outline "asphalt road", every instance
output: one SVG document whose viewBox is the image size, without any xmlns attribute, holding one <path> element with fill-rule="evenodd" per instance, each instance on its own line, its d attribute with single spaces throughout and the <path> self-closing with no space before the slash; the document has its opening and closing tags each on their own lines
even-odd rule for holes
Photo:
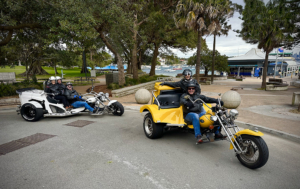
<svg viewBox="0 0 300 189">
<path fill-rule="evenodd" d="M 249 169 L 240 164 L 233 151 L 229 149 L 229 142 L 223 141 L 196 145 L 193 135 L 176 131 L 166 133 L 163 138 L 154 140 L 146 138 L 142 126 L 143 115 L 136 111 L 128 110 L 120 117 L 110 115 L 96 116 L 82 115 L 63 118 L 45 118 L 37 122 L 32 123 L 24 121 L 21 116 L 12 111 L 0 111 L 0 144 L 2 144 L 37 133 L 51 134 L 57 136 L 4 155 L 0 156 L 0 189 L 13 188 L 31 189 L 40 188 L 58 188 L 71 189 L 82 188 L 86 189 L 91 188 L 178 188 L 273 188 L 300 188 L 300 144 L 266 134 L 264 138 L 269 148 L 270 154 L 269 160 L 265 166 L 256 170 Z M 86 120 L 95 122 L 82 128 L 63 125 L 77 120 Z"/>
</svg>

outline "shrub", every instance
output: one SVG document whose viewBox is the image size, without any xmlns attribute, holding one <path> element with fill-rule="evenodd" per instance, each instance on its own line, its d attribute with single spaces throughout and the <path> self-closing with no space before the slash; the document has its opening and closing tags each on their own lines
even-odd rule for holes
<svg viewBox="0 0 300 189">
<path fill-rule="evenodd" d="M 17 95 L 16 91 L 17 89 L 33 87 L 31 88 L 42 89 L 43 89 L 43 84 L 41 83 L 36 83 L 30 82 L 27 80 L 19 83 L 9 84 L 0 84 L 0 97 L 9 96 Z"/>
<path fill-rule="evenodd" d="M 34 84 L 38 83 L 36 76 L 37 75 L 32 75 L 32 81 Z"/>
<path fill-rule="evenodd" d="M 107 88 L 113 90 L 118 89 L 121 87 L 116 83 L 112 83 L 108 85 Z M 123 86 L 122 85 L 122 87 L 123 87 Z"/>
</svg>

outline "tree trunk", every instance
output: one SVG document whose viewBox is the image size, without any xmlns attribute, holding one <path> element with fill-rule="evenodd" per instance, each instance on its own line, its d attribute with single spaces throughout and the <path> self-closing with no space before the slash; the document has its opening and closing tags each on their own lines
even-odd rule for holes
<svg viewBox="0 0 300 189">
<path fill-rule="evenodd" d="M 202 32 L 200 31 L 198 31 L 198 35 L 197 50 L 197 55 L 196 70 L 196 81 L 199 82 L 200 66 L 201 66 L 200 64 L 201 56 L 200 58 L 201 54 L 200 56 L 201 50 L 201 44 Z"/>
<path fill-rule="evenodd" d="M 127 70 L 127 74 L 132 74 L 132 67 L 130 59 L 128 59 L 128 64 L 127 62 L 128 65 Z"/>
<path fill-rule="evenodd" d="M 265 59 L 264 63 L 263 76 L 261 88 L 264 89 L 266 88 L 266 79 L 267 75 L 268 61 L 268 56 L 270 52 L 271 51 L 266 51 Z"/>
<path fill-rule="evenodd" d="M 214 34 L 213 47 L 213 52 L 212 63 L 212 67 L 211 71 L 212 69 L 211 74 L 211 84 L 213 84 L 214 74 L 215 60 L 215 48 L 216 38 L 216 34 Z"/>
<path fill-rule="evenodd" d="M 137 58 L 137 30 L 138 32 L 137 18 L 134 22 L 133 31 L 133 37 L 132 35 L 133 43 L 133 47 L 131 52 L 132 52 L 131 58 L 131 62 L 133 67 L 133 79 L 137 79 L 138 81 L 138 75 Z"/>
<path fill-rule="evenodd" d="M 208 76 L 209 69 L 206 67 L 205 68 L 205 76 Z"/>
<path fill-rule="evenodd" d="M 125 79 L 124 68 L 122 62 L 121 56 L 119 54 L 115 49 L 107 40 L 105 37 L 105 36 L 102 30 L 100 29 L 102 28 L 97 28 L 99 29 L 96 29 L 100 35 L 101 40 L 103 41 L 106 46 L 115 56 L 117 60 L 118 72 L 118 79 L 119 85 L 124 85 L 125 83 Z"/>
<path fill-rule="evenodd" d="M 122 58 L 117 52 L 116 57 L 118 69 L 118 84 L 120 85 L 124 85 L 125 83 L 125 79 L 124 68 L 122 60 Z"/>
<path fill-rule="evenodd" d="M 138 64 L 138 70 L 142 70 L 141 66 L 142 64 L 142 53 L 143 55 L 142 50 L 139 51 Z"/>
<path fill-rule="evenodd" d="M 87 69 L 86 58 L 86 54 L 85 49 L 82 53 L 82 57 L 83 63 L 81 71 L 81 73 L 85 73 L 85 76 L 87 80 L 87 71 L 88 73 Z"/>
<path fill-rule="evenodd" d="M 29 75 L 46 75 L 49 73 L 45 71 L 42 67 L 40 61 L 35 61 L 37 62 L 33 62 L 30 66 L 27 72 L 25 72 L 19 75 L 23 76 L 27 76 L 25 77 L 29 78 Z"/>
<path fill-rule="evenodd" d="M 158 50 L 160 46 L 160 42 L 159 44 L 154 43 L 155 48 L 154 51 L 152 60 L 151 65 L 151 69 L 149 75 L 150 76 L 156 75 L 155 74 L 155 69 L 157 61 L 157 57 L 159 54 Z"/>
<path fill-rule="evenodd" d="M 58 74 L 56 66 L 56 62 L 54 62 L 54 67 L 55 75 Z"/>
</svg>

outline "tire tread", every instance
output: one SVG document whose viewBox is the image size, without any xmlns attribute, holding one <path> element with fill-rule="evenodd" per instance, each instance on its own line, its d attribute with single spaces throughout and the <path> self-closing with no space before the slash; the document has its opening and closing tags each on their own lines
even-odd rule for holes
<svg viewBox="0 0 300 189">
<path fill-rule="evenodd" d="M 164 128 L 164 124 L 160 124 L 154 123 L 151 113 L 147 113 L 144 118 L 143 126 L 144 132 L 147 137 L 151 139 L 154 139 L 161 138 L 163 135 Z M 151 136 L 149 136 L 145 130 L 145 120 L 148 116 L 152 121 L 153 125 L 153 132 Z"/>
<path fill-rule="evenodd" d="M 260 137 L 248 135 L 242 135 L 242 138 L 246 138 L 245 139 L 249 138 L 255 142 L 259 149 L 259 154 L 260 152 L 259 158 L 255 164 L 250 164 L 246 162 L 244 162 L 241 158 L 239 154 L 237 156 L 238 160 L 245 166 L 251 169 L 256 169 L 261 167 L 265 165 L 268 160 L 269 156 L 269 152 L 268 147 L 264 140 Z"/>
</svg>

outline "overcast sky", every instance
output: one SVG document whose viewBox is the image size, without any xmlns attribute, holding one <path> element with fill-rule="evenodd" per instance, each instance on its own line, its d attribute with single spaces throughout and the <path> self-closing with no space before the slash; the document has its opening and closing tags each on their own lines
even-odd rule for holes
<svg viewBox="0 0 300 189">
<path fill-rule="evenodd" d="M 257 43 L 256 45 L 252 45 L 244 42 L 241 38 L 236 36 L 238 34 L 232 31 L 233 30 L 241 30 L 241 26 L 242 20 L 239 19 L 240 14 L 236 12 L 235 12 L 234 16 L 229 20 L 229 24 L 231 24 L 232 28 L 232 29 L 227 37 L 226 36 L 216 37 L 216 50 L 217 50 L 222 54 L 224 54 L 228 56 L 235 56 L 242 55 L 246 53 L 253 48 L 257 48 Z M 189 58 L 191 56 L 196 52 L 196 49 L 190 51 L 186 53 L 183 53 L 176 49 L 173 49 L 173 52 L 179 57 Z M 213 50 L 213 36 L 205 36 L 202 38 L 205 38 L 209 49 Z M 287 50 L 284 52 L 289 52 L 298 53 L 300 50 L 300 48 L 296 48 L 292 50 Z M 233 3 L 237 3 L 243 5 L 244 5 L 244 1 L 242 0 L 232 0 Z M 263 1 L 267 2 L 267 0 Z M 271 52 L 275 52 L 275 50 Z"/>
</svg>

